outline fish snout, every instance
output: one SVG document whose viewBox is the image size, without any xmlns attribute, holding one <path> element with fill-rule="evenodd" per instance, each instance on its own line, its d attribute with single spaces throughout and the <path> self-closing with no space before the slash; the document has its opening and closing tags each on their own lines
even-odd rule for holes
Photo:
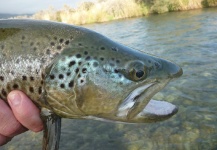
<svg viewBox="0 0 217 150">
<path fill-rule="evenodd" d="M 162 63 L 163 69 L 165 72 L 169 77 L 170 78 L 176 78 L 180 77 L 183 73 L 183 72 L 182 68 L 174 63 L 167 60 L 163 60 L 161 61 Z"/>
</svg>

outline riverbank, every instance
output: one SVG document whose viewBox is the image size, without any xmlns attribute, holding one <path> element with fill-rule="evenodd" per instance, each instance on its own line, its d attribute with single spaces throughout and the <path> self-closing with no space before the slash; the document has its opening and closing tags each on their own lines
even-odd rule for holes
<svg viewBox="0 0 217 150">
<path fill-rule="evenodd" d="M 19 16 L 15 18 L 25 18 L 45 20 L 49 20 L 79 25 L 92 23 L 99 22 L 103 22 L 120 19 L 134 17 L 143 16 L 154 13 L 158 14 L 167 12 L 178 11 L 188 10 L 201 8 L 217 6 L 217 0 L 97 0 L 97 2 L 84 2 L 80 4 L 77 8 L 72 8 L 66 5 L 60 10 L 56 10 L 51 7 L 49 9 L 38 12 L 31 16 Z"/>
</svg>

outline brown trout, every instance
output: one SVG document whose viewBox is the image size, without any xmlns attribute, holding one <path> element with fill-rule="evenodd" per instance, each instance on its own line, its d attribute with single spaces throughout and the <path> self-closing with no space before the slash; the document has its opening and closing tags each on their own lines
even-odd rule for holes
<svg viewBox="0 0 217 150">
<path fill-rule="evenodd" d="M 128 47 L 113 41 L 102 35 L 93 31 L 80 27 L 55 22 L 32 20 L 0 20 L 0 61 L 1 65 L 0 74 L 0 80 L 1 84 L 0 91 L 0 98 L 6 101 L 7 94 L 14 89 L 21 90 L 29 96 L 39 108 L 45 108 L 50 111 L 49 115 L 43 115 L 45 124 L 44 143 L 44 149 L 58 149 L 58 144 L 60 133 L 60 118 L 84 119 L 107 120 L 131 123 L 143 123 L 154 122 L 164 120 L 175 114 L 179 110 L 176 106 L 165 101 L 152 100 L 151 98 L 164 87 L 169 81 L 182 75 L 182 69 L 173 63 Z"/>
</svg>

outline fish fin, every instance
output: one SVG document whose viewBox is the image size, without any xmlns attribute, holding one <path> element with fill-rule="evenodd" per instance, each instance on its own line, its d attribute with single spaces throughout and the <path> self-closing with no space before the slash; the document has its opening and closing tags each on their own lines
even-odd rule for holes
<svg viewBox="0 0 217 150">
<path fill-rule="evenodd" d="M 44 125 L 43 143 L 43 150 L 57 150 L 59 149 L 59 145 L 61 130 L 61 117 L 60 117 L 48 110 L 44 108 L 42 110 L 41 117 L 43 121 Z"/>
</svg>

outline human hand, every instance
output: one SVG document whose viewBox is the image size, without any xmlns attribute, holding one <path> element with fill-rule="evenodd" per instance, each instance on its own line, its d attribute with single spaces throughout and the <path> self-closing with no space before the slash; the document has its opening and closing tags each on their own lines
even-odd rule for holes
<svg viewBox="0 0 217 150">
<path fill-rule="evenodd" d="M 23 92 L 16 90 L 11 92 L 10 92 L 8 96 L 8 100 L 9 106 L 2 100 L 0 98 L 0 146 L 4 145 L 5 144 L 10 141 L 13 137 L 24 132 L 28 130 L 31 130 L 35 132 L 39 132 L 39 131 L 43 130 L 43 123 L 40 117 L 40 111 L 35 105 Z"/>
</svg>

